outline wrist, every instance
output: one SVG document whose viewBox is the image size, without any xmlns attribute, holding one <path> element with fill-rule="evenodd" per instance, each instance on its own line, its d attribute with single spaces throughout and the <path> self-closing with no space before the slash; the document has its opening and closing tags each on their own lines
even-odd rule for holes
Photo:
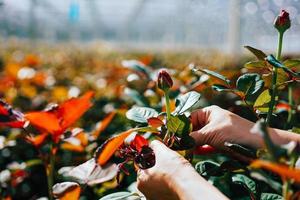
<svg viewBox="0 0 300 200">
<path fill-rule="evenodd" d="M 169 178 L 170 188 L 171 186 L 172 190 L 176 193 L 180 200 L 198 200 L 200 195 L 205 199 L 217 200 L 228 199 L 222 193 L 202 177 L 195 170 L 192 165 L 188 164 L 189 165 L 183 166 L 175 173 L 171 176 Z"/>
<path fill-rule="evenodd" d="M 283 145 L 288 143 L 292 141 L 299 143 L 300 143 L 300 135 L 295 133 L 283 130 L 273 128 L 269 128 L 269 133 L 272 140 L 275 144 L 279 145 Z"/>
<path fill-rule="evenodd" d="M 192 192 L 191 187 L 194 187 L 192 183 L 195 178 L 200 176 L 194 169 L 191 165 L 185 165 L 187 166 L 183 166 L 179 169 L 174 171 L 174 173 L 169 175 L 169 180 L 170 188 L 176 193 L 180 200 L 184 200 L 188 199 L 193 200 L 190 193 Z"/>
</svg>

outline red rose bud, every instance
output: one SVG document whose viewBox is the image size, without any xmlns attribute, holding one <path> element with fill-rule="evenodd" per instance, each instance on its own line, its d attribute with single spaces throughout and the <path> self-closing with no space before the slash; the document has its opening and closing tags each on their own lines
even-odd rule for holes
<svg viewBox="0 0 300 200">
<path fill-rule="evenodd" d="M 289 17 L 289 13 L 284 10 L 281 10 L 280 14 L 277 16 L 274 22 L 274 26 L 278 31 L 283 33 L 284 32 L 288 29 L 290 28 L 291 24 L 290 18 Z"/>
<path fill-rule="evenodd" d="M 158 88 L 159 88 L 165 91 L 169 90 L 173 85 L 173 82 L 171 77 L 168 73 L 167 71 L 163 70 L 161 70 L 158 75 L 157 84 L 158 84 Z"/>
</svg>

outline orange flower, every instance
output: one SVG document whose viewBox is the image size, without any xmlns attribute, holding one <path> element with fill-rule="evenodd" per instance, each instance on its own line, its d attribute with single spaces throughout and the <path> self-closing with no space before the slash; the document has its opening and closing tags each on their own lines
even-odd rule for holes
<svg viewBox="0 0 300 200">
<path fill-rule="evenodd" d="M 46 132 L 51 134 L 54 142 L 58 142 L 61 135 L 85 113 L 92 105 L 90 101 L 94 94 L 92 91 L 86 93 L 82 96 L 78 98 L 73 98 L 68 100 L 64 102 L 60 105 L 53 106 L 53 107 L 47 110 L 36 112 L 30 112 L 25 114 L 25 118 L 35 127 L 42 132 Z"/>
<path fill-rule="evenodd" d="M 251 167 L 256 168 L 261 168 L 272 171 L 273 172 L 279 175 L 283 178 L 285 179 L 286 178 L 294 180 L 296 182 L 300 183 L 300 170 L 296 169 L 289 168 L 287 165 L 285 165 L 273 163 L 269 161 L 259 160 L 255 160 L 255 161 L 251 163 Z"/>
</svg>

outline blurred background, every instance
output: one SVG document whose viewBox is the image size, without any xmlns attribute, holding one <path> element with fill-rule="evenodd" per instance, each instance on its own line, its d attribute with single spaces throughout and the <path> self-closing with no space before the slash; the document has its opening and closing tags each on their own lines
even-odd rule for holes
<svg viewBox="0 0 300 200">
<path fill-rule="evenodd" d="M 286 35 L 284 52 L 294 53 L 300 51 L 300 0 L 162 0 L 63 0 L 0 0 L 0 32 L 2 43 L 8 38 L 15 37 L 33 41 L 40 41 L 54 43 L 64 42 L 83 43 L 100 42 L 105 45 L 130 49 L 149 49 L 154 50 L 175 49 L 179 50 L 194 49 L 215 49 L 231 54 L 239 54 L 243 45 L 251 45 L 269 51 L 275 48 L 277 35 L 276 31 L 271 25 L 275 17 L 283 7 L 290 13 L 293 26 Z"/>
</svg>

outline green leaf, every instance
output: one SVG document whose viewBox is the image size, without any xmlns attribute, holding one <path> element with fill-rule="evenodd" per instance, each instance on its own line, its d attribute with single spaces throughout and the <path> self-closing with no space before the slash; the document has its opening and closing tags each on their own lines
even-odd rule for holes
<svg viewBox="0 0 300 200">
<path fill-rule="evenodd" d="M 273 143 L 270 136 L 268 132 L 266 123 L 263 118 L 262 120 L 257 121 L 255 125 L 252 129 L 252 132 L 257 133 L 263 137 L 266 148 L 270 154 L 272 160 L 274 161 L 278 161 L 281 157 L 283 155 L 286 153 L 286 150 L 281 148 L 281 147 Z"/>
<path fill-rule="evenodd" d="M 283 63 L 286 67 L 291 68 L 296 67 L 300 67 L 300 60 L 292 59 L 288 59 L 290 60 L 285 60 Z"/>
<path fill-rule="evenodd" d="M 145 198 L 136 193 L 126 192 L 115 192 L 117 193 L 113 193 L 105 196 L 98 200 L 146 200 Z"/>
<path fill-rule="evenodd" d="M 273 66 L 276 68 L 280 68 L 284 70 L 287 73 L 295 77 L 300 77 L 300 73 L 294 72 L 290 69 L 277 60 L 273 55 L 268 55 L 270 56 L 267 56 L 266 60 Z"/>
<path fill-rule="evenodd" d="M 262 112 L 267 112 L 269 108 L 268 109 L 268 105 L 271 100 L 271 96 L 269 90 L 267 90 L 269 89 L 265 90 L 259 95 L 254 104 L 253 107 L 258 110 Z"/>
<path fill-rule="evenodd" d="M 214 84 L 212 87 L 212 89 L 217 91 L 220 92 L 232 92 L 233 90 L 225 86 L 218 84 Z"/>
<path fill-rule="evenodd" d="M 255 73 L 248 73 L 239 77 L 236 83 L 237 90 L 238 90 L 244 93 L 246 101 L 254 102 L 257 97 L 259 93 L 264 86 L 264 81 L 262 80 L 260 75 Z"/>
<path fill-rule="evenodd" d="M 221 176 L 223 174 L 222 171 L 221 169 L 220 171 L 220 164 L 217 163 L 213 161 L 209 160 L 204 160 L 206 161 L 202 161 L 198 162 L 195 166 L 195 169 L 200 175 L 205 176 Z"/>
<path fill-rule="evenodd" d="M 150 77 L 151 71 L 148 67 L 141 62 L 136 60 L 123 60 L 122 63 L 123 67 L 139 72 L 140 72 L 148 76 L 149 77 Z"/>
<path fill-rule="evenodd" d="M 194 68 L 193 70 L 194 72 L 199 71 L 206 74 L 218 79 L 225 82 L 226 84 L 230 85 L 230 80 L 224 76 L 216 72 L 206 69 L 196 69 Z"/>
<path fill-rule="evenodd" d="M 168 130 L 172 133 L 175 133 L 176 136 L 181 138 L 187 136 L 190 132 L 192 128 L 191 122 L 190 122 L 189 118 L 188 118 L 184 115 L 180 115 L 176 116 L 171 116 L 168 122 L 167 121 L 167 126 Z"/>
<path fill-rule="evenodd" d="M 300 134 L 300 128 L 298 127 L 293 127 L 292 130 L 293 134 L 294 133 Z"/>
<path fill-rule="evenodd" d="M 201 97 L 200 93 L 193 91 L 192 91 L 182 95 L 181 95 L 177 98 L 176 99 L 176 104 L 175 102 L 176 108 L 174 112 L 174 113 L 178 114 L 182 114 L 187 111 L 188 111 L 196 105 L 199 101 Z"/>
<path fill-rule="evenodd" d="M 148 100 L 142 95 L 137 91 L 133 89 L 131 89 L 127 87 L 126 87 L 124 91 L 124 94 L 131 98 L 137 105 L 142 106 L 148 106 L 149 104 Z"/>
<path fill-rule="evenodd" d="M 156 117 L 158 116 L 158 112 L 155 110 L 151 108 L 145 107 L 140 107 L 137 106 L 133 107 L 125 113 L 127 118 L 136 122 L 145 123 L 147 123 L 147 119 L 151 118 L 152 117 Z"/>
<path fill-rule="evenodd" d="M 262 69 L 267 67 L 266 63 L 265 62 L 265 61 L 260 60 L 258 61 L 252 61 L 248 62 L 243 66 L 246 68 L 250 70 L 257 69 Z"/>
<path fill-rule="evenodd" d="M 272 179 L 273 177 L 262 170 L 256 170 L 258 171 L 253 171 L 250 173 L 251 177 L 255 179 L 263 182 L 270 186 L 271 188 L 278 192 L 281 192 L 282 186 L 282 184 Z"/>
<path fill-rule="evenodd" d="M 135 128 L 135 131 L 144 133 L 147 132 L 153 132 L 151 133 L 156 132 L 157 132 L 157 129 L 153 127 L 149 126 L 147 127 L 141 127 Z"/>
<path fill-rule="evenodd" d="M 225 142 L 224 145 L 229 148 L 238 153 L 245 156 L 253 158 L 256 158 L 255 152 L 253 152 L 253 150 L 247 148 L 241 145 L 237 144 L 229 143 L 230 142 Z"/>
<path fill-rule="evenodd" d="M 248 192 L 250 192 L 254 194 L 256 194 L 256 184 L 253 180 L 242 174 L 236 174 L 232 176 L 232 181 L 233 183 L 242 184 L 247 187 L 246 188 L 250 191 Z"/>
<path fill-rule="evenodd" d="M 30 168 L 30 167 L 38 165 L 42 165 L 43 163 L 41 159 L 34 159 L 26 161 L 26 168 Z"/>
<path fill-rule="evenodd" d="M 260 60 L 264 61 L 267 56 L 264 52 L 258 49 L 254 48 L 250 46 L 243 46 L 247 49 L 253 54 Z"/>
<path fill-rule="evenodd" d="M 217 188 L 224 194 L 227 196 L 232 196 L 232 192 L 230 186 L 231 180 L 230 182 L 229 176 L 226 176 L 226 174 L 223 176 L 218 177 L 216 176 L 211 176 L 208 181 L 211 183 Z"/>
<path fill-rule="evenodd" d="M 283 197 L 279 195 L 271 193 L 262 193 L 260 197 L 260 200 L 283 200 Z"/>
<path fill-rule="evenodd" d="M 245 166 L 238 161 L 236 160 L 227 160 L 223 162 L 222 162 L 220 166 L 220 170 L 221 169 L 224 171 L 234 172 L 238 172 L 245 171 L 246 170 L 246 166 Z"/>
</svg>

